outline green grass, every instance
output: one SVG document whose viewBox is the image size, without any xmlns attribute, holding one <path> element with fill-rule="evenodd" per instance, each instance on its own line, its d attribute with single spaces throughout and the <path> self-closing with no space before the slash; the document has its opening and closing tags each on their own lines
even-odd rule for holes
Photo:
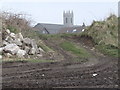
<svg viewBox="0 0 120 90">
<path fill-rule="evenodd" d="M 39 43 L 39 47 L 40 47 L 46 52 L 55 52 L 53 50 L 46 45 L 40 40 Z"/>
<path fill-rule="evenodd" d="M 3 60 L 0 62 L 18 62 L 22 61 L 25 62 L 23 61 L 27 62 L 38 63 L 43 63 L 52 62 L 56 62 L 53 60 L 47 60 L 35 59 L 9 59 L 7 60 Z"/>
<path fill-rule="evenodd" d="M 14 33 L 18 33 L 19 31 L 19 30 L 12 26 L 8 26 L 7 28 L 12 32 Z"/>
<path fill-rule="evenodd" d="M 90 56 L 90 55 L 84 48 L 78 47 L 74 44 L 72 42 L 66 41 L 64 43 L 63 41 L 60 45 L 64 50 L 69 51 L 73 54 L 74 54 L 82 58 L 86 58 Z"/>
<path fill-rule="evenodd" d="M 84 35 L 92 37 L 95 43 L 99 44 L 103 44 L 108 45 L 110 44 L 115 46 L 118 47 L 118 20 L 117 16 L 113 15 L 110 16 L 106 19 L 102 21 L 94 21 L 90 26 L 86 28 L 85 32 L 81 33 Z"/>
<path fill-rule="evenodd" d="M 120 52 L 120 49 L 119 49 L 116 47 L 109 45 L 97 45 L 96 48 L 101 52 L 106 55 L 116 57 L 118 57 L 118 49 Z M 120 57 L 120 56 L 119 55 L 119 57 Z"/>
<path fill-rule="evenodd" d="M 25 60 L 29 62 L 39 63 L 43 63 L 52 62 L 56 62 L 53 60 L 42 60 L 34 59 L 36 60 L 31 59 L 29 60 Z"/>
</svg>

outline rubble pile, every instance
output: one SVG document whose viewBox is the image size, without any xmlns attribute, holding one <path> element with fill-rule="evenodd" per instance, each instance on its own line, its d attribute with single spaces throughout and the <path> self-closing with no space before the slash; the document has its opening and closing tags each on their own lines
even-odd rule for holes
<svg viewBox="0 0 120 90">
<path fill-rule="evenodd" d="M 1 32 L 0 33 L 2 33 L 2 44 L 0 47 L 0 58 L 5 57 L 9 58 L 13 57 L 24 58 L 30 58 L 30 56 L 35 55 L 41 57 L 44 51 L 42 48 L 38 47 L 35 40 L 33 39 L 28 38 L 24 38 L 22 34 L 20 33 L 14 34 L 16 33 L 10 32 L 10 31 L 8 28 L 7 30 L 3 30 L 5 31 Z"/>
</svg>

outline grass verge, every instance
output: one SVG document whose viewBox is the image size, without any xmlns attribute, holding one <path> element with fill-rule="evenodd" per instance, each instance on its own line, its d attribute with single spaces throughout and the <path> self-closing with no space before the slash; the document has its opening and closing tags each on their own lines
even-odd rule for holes
<svg viewBox="0 0 120 90">
<path fill-rule="evenodd" d="M 56 62 L 53 60 L 47 60 L 35 59 L 9 59 L 7 60 L 2 60 L 2 62 L 26 62 L 39 63 L 43 63 L 52 62 Z M 1 63 L 1 62 L 0 61 L 0 63 Z"/>
<path fill-rule="evenodd" d="M 60 48 L 61 46 L 64 50 L 69 51 L 73 54 L 74 54 L 82 58 L 88 58 L 90 55 L 84 48 L 78 47 L 73 43 L 68 41 L 64 41 L 66 42 L 63 42 L 60 44 Z"/>
<path fill-rule="evenodd" d="M 110 45 L 97 45 L 96 48 L 105 55 L 107 55 L 115 57 L 120 57 L 118 54 L 118 51 L 120 51 L 120 49 L 117 48 L 117 47 Z"/>
</svg>

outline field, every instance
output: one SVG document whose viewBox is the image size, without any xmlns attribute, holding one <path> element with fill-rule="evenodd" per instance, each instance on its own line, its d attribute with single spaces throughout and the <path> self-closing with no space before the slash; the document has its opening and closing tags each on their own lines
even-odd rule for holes
<svg viewBox="0 0 120 90">
<path fill-rule="evenodd" d="M 118 59 L 115 57 L 111 57 L 104 55 L 96 50 L 91 49 L 93 48 L 93 47 L 92 43 L 87 45 L 84 44 L 87 43 L 91 43 L 89 42 L 91 41 L 87 39 L 88 42 L 81 42 L 85 40 L 86 39 L 82 40 L 83 39 L 79 40 L 82 41 L 78 43 L 78 46 L 81 45 L 79 48 L 81 47 L 85 52 L 85 53 L 89 53 L 90 57 L 85 58 L 80 56 L 79 57 L 79 52 L 76 52 L 74 45 L 73 48 L 75 49 L 71 49 L 69 48 L 66 50 L 65 50 L 61 48 L 67 46 L 66 42 L 61 45 L 61 44 L 56 43 L 52 44 L 52 38 L 51 41 L 47 40 L 46 42 L 47 46 L 49 42 L 49 46 L 50 48 L 55 47 L 53 48 L 62 55 L 63 55 L 64 59 L 62 60 L 53 61 L 51 60 L 46 61 L 42 60 L 33 60 L 25 61 L 27 60 L 17 61 L 11 61 L 3 62 L 2 66 L 3 68 L 3 75 L 2 73 L 3 79 L 3 88 L 92 88 L 117 88 L 118 86 L 118 70 L 117 65 Z M 77 56 L 77 57 L 75 56 L 76 54 Z M 63 41 L 59 42 L 60 43 Z M 84 52 L 83 55 L 84 57 Z"/>
</svg>

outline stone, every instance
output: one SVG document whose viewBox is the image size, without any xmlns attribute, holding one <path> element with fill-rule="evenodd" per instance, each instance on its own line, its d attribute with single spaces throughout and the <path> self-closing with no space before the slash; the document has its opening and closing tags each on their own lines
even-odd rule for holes
<svg viewBox="0 0 120 90">
<path fill-rule="evenodd" d="M 41 48 L 39 47 L 38 49 L 39 51 L 44 53 L 45 51 Z"/>
<path fill-rule="evenodd" d="M 5 41 L 8 41 L 9 37 L 8 35 L 5 39 Z"/>
<path fill-rule="evenodd" d="M 4 51 L 9 53 L 13 54 L 13 55 L 17 53 L 20 48 L 15 44 L 9 44 L 4 47 Z"/>
<path fill-rule="evenodd" d="M 29 53 L 30 55 L 34 55 L 36 53 L 36 49 L 35 48 L 31 48 Z"/>
<path fill-rule="evenodd" d="M 2 59 L 2 55 L 0 55 L 0 59 Z"/>
<path fill-rule="evenodd" d="M 38 57 L 42 57 L 44 55 L 40 54 L 37 54 Z"/>
<path fill-rule="evenodd" d="M 15 33 L 10 33 L 10 37 L 14 39 L 15 39 Z"/>
<path fill-rule="evenodd" d="M 2 53 L 4 48 L 5 47 L 0 47 L 0 53 Z"/>
<path fill-rule="evenodd" d="M 10 30 L 8 28 L 5 32 L 8 34 L 10 34 Z"/>
<path fill-rule="evenodd" d="M 9 58 L 12 57 L 12 54 L 8 53 L 4 53 L 5 57 Z"/>
<path fill-rule="evenodd" d="M 9 36 L 7 36 L 5 40 L 6 41 L 9 43 L 12 43 L 13 42 L 13 38 Z"/>
<path fill-rule="evenodd" d="M 93 73 L 93 77 L 99 75 L 95 73 L 94 75 Z"/>
<path fill-rule="evenodd" d="M 29 53 L 30 49 L 28 46 L 25 46 L 24 51 L 25 49 L 26 53 Z"/>
<path fill-rule="evenodd" d="M 37 43 L 36 45 L 35 39 L 34 41 L 32 38 L 31 43 L 32 48 L 37 48 Z"/>
<path fill-rule="evenodd" d="M 3 40 L 3 46 L 5 46 L 9 44 L 9 43 Z"/>
<path fill-rule="evenodd" d="M 2 46 L 2 32 L 0 32 L 0 46 Z"/>
<path fill-rule="evenodd" d="M 18 56 L 16 57 L 23 58 L 24 58 L 25 54 L 26 56 L 26 51 L 24 50 L 19 49 L 16 55 Z"/>
<path fill-rule="evenodd" d="M 19 33 L 15 35 L 15 39 L 20 39 L 18 40 L 23 41 L 24 38 L 23 37 L 21 33 Z"/>
<path fill-rule="evenodd" d="M 37 45 L 35 41 L 35 39 L 34 41 L 32 38 L 31 43 L 32 48 L 35 48 L 36 52 L 36 53 L 40 53 Z"/>
<path fill-rule="evenodd" d="M 19 46 L 22 46 L 22 42 L 18 40 L 13 40 L 13 44 L 14 43 Z"/>
<path fill-rule="evenodd" d="M 23 43 L 24 43 L 28 45 L 32 44 L 31 43 L 31 39 L 29 38 L 25 38 L 23 39 Z"/>
</svg>

